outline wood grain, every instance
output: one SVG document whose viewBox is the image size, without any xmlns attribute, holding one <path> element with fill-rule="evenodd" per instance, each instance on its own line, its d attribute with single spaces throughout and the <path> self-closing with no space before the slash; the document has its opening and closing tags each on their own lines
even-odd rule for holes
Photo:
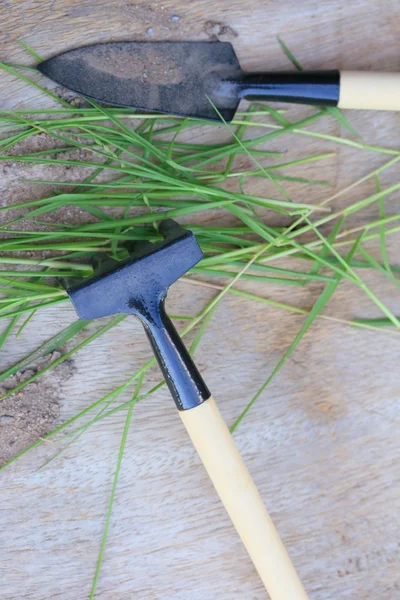
<svg viewBox="0 0 400 600">
<path fill-rule="evenodd" d="M 400 502 L 398 420 L 400 339 L 389 333 L 373 333 L 318 319 L 288 363 L 273 380 L 235 434 L 235 440 L 288 549 L 311 600 L 392 600 L 400 596 Z M 153 28 L 153 39 L 209 39 L 211 34 L 232 41 L 246 69 L 284 68 L 290 65 L 275 40 L 279 34 L 306 67 L 400 71 L 399 34 L 399 6 L 397 1 L 274 1 L 110 2 L 90 0 L 4 1 L 0 4 L 0 43 L 2 60 L 31 62 L 16 41 L 21 38 L 46 57 L 71 47 L 98 41 L 147 38 L 146 30 Z M 121 474 L 106 553 L 96 596 L 100 600 L 262 600 L 267 596 L 208 479 L 165 390 L 160 390 L 153 398 L 136 406 Z M 0 497 L 1 597 L 9 600 L 88 599 L 125 415 L 118 413 L 91 429 L 46 469 L 36 470 L 55 450 L 47 443 L 3 473 Z M 213 317 L 196 358 L 228 424 L 232 422 L 277 363 L 301 326 L 304 317 L 228 295 Z M 137 321 L 129 319 L 75 357 L 73 374 L 61 383 L 61 422 L 119 384 L 152 355 Z M 390 158 L 337 145 L 335 155 L 324 162 L 302 166 L 301 174 L 331 180 L 336 192 Z M 43 312 L 27 326 L 20 338 L 10 340 L 0 360 L 3 369 L 75 318 L 71 307 L 65 305 Z M 399 114 L 355 112 L 348 117 L 367 142 L 398 149 Z M 340 318 L 380 316 L 377 310 L 360 290 L 346 282 L 338 289 L 324 314 Z M 170 292 L 170 312 L 195 314 L 215 292 L 179 281 Z M 1 107 L 45 106 L 48 102 L 7 75 L 0 74 Z M 319 284 L 297 289 L 268 285 L 257 293 L 308 309 L 321 291 Z M 333 150 L 328 142 L 293 135 L 270 144 L 270 149 L 287 149 L 290 159 Z M 362 275 L 394 312 L 400 313 L 398 291 L 376 274 Z M 318 201 L 332 193 L 314 187 L 288 186 L 298 201 Z M 375 191 L 373 180 L 332 202 L 335 209 Z M 10 169 L 1 176 L 16 194 L 33 191 Z M 348 135 L 337 122 L 327 118 L 317 127 L 335 135 Z M 398 181 L 399 169 L 388 170 L 382 177 L 383 187 Z M 400 211 L 399 195 L 394 194 L 387 200 L 387 214 Z M 399 243 L 392 236 L 389 249 L 393 261 L 398 263 Z M 268 195 L 268 186 L 261 180 L 254 183 L 253 191 Z M 357 225 L 375 214 L 376 206 L 357 216 Z M 146 382 L 149 387 L 160 379 L 155 368 Z M 290 117 L 306 114 L 307 108 L 291 109 Z"/>
</svg>

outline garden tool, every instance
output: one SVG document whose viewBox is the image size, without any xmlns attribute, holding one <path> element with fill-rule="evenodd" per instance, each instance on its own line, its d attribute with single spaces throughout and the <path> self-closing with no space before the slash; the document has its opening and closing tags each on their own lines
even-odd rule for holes
<svg viewBox="0 0 400 600">
<path fill-rule="evenodd" d="M 71 50 L 40 63 L 37 68 L 45 75 L 67 88 L 84 96 L 105 104 L 204 119 L 232 121 L 241 99 L 291 102 L 297 103 L 355 109 L 400 110 L 400 74 L 333 70 L 253 73 L 242 70 L 232 45 L 228 42 L 116 42 L 100 43 Z"/>
<path fill-rule="evenodd" d="M 100 272 L 67 290 L 79 317 L 85 321 L 120 313 L 137 316 L 143 324 L 166 382 L 173 397 L 184 425 L 208 473 L 272 600 L 307 600 L 307 596 L 280 538 L 213 398 L 165 310 L 165 300 L 169 286 L 182 276 L 203 258 L 202 252 L 192 232 L 184 229 L 171 219 L 160 223 L 159 229 L 164 239 L 157 243 L 146 243 L 136 248 L 134 253 L 125 260 L 102 265 Z"/>
</svg>

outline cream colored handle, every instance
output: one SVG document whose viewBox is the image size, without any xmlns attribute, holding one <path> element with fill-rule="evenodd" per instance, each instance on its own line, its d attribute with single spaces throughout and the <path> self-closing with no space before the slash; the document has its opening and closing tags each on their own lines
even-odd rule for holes
<svg viewBox="0 0 400 600">
<path fill-rule="evenodd" d="M 212 396 L 204 403 L 194 408 L 179 413 L 197 451 L 218 493 L 264 584 L 271 600 L 307 600 L 306 593 L 275 527 L 265 507 L 258 491 L 244 463 Z"/>
<path fill-rule="evenodd" d="M 340 71 L 340 87 L 338 107 L 345 109 L 363 109 L 400 111 L 400 73 L 381 73 L 350 71 Z"/>
</svg>

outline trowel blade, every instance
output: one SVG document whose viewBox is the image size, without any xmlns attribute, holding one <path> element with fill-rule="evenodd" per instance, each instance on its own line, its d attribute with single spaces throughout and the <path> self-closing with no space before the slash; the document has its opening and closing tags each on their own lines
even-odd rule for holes
<svg viewBox="0 0 400 600">
<path fill-rule="evenodd" d="M 213 120 L 220 120 L 218 113 L 228 122 L 232 119 L 239 102 L 235 83 L 241 76 L 240 66 L 231 43 L 221 42 L 110 42 L 83 47 L 65 52 L 39 64 L 38 69 L 51 79 L 73 91 L 102 103 L 111 105 Z"/>
</svg>

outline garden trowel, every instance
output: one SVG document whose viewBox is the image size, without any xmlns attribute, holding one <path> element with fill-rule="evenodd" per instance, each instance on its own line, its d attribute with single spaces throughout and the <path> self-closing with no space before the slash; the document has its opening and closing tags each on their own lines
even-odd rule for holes
<svg viewBox="0 0 400 600">
<path fill-rule="evenodd" d="M 334 70 L 250 73 L 242 70 L 232 45 L 227 42 L 113 42 L 96 44 L 67 51 L 39 64 L 38 69 L 44 74 L 58 83 L 75 92 L 104 104 L 203 119 L 231 121 L 241 99 L 291 102 L 324 106 L 338 106 L 342 108 L 400 110 L 400 73 L 380 73 Z"/>
</svg>

